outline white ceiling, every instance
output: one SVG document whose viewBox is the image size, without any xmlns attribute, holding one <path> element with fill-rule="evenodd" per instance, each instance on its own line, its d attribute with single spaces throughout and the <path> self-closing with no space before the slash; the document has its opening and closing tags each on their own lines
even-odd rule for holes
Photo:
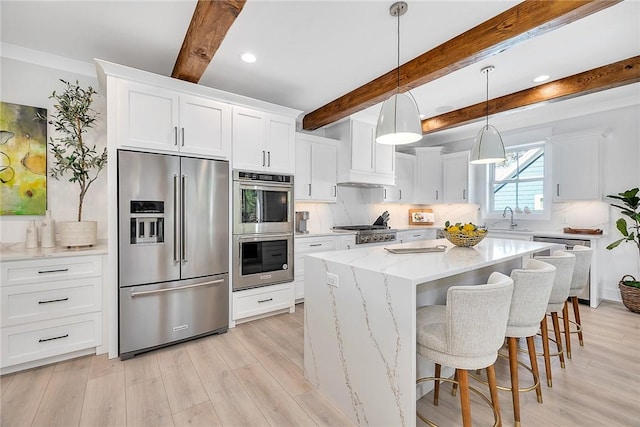
<svg viewBox="0 0 640 427">
<path fill-rule="evenodd" d="M 396 19 L 389 15 L 390 1 L 369 0 L 349 1 L 299 0 L 280 1 L 248 0 L 201 80 L 200 84 L 302 110 L 307 113 L 394 68 L 396 61 Z M 161 1 L 59 1 L 1 0 L 1 43 L 38 50 L 88 63 L 98 58 L 164 75 L 170 75 L 195 6 L 195 0 Z M 422 114 L 429 117 L 440 114 L 442 108 L 457 109 L 483 101 L 485 96 L 485 78 L 479 69 L 492 64 L 497 69 L 490 74 L 489 91 L 492 98 L 535 86 L 531 79 L 540 74 L 548 74 L 554 80 L 640 54 L 640 0 L 627 0 L 562 28 L 534 38 L 496 55 L 412 91 Z M 405 62 L 515 5 L 518 1 L 423 1 L 409 1 L 409 10 L 401 19 L 401 62 Z M 493 125 L 510 129 L 562 117 L 640 103 L 640 83 L 491 119 Z M 468 125 L 424 137 L 422 144 L 427 145 L 472 135 L 478 126 Z M 373 107 L 355 115 L 366 120 L 375 121 L 379 107 Z M 239 56 L 248 50 L 258 57 L 257 63 L 245 64 Z"/>
</svg>

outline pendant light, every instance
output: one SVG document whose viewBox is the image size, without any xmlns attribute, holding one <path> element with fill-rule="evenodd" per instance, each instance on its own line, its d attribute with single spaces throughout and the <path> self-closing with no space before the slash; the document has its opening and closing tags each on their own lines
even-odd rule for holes
<svg viewBox="0 0 640 427">
<path fill-rule="evenodd" d="M 493 126 L 489 125 L 488 116 L 489 118 L 489 106 L 488 77 L 489 72 L 494 70 L 493 65 L 482 68 L 481 72 L 486 74 L 486 122 L 477 135 L 471 150 L 470 163 L 475 164 L 481 164 L 496 163 L 505 160 L 506 156 L 503 141 L 497 129 Z"/>
<path fill-rule="evenodd" d="M 408 90 L 406 93 L 400 93 L 400 16 L 407 12 L 408 6 L 406 2 L 401 1 L 393 4 L 390 8 L 390 15 L 397 17 L 397 84 L 396 93 L 392 95 L 383 103 L 377 123 L 375 142 L 387 145 L 399 145 L 412 143 L 420 140 L 422 136 L 420 117 L 416 103 Z"/>
</svg>

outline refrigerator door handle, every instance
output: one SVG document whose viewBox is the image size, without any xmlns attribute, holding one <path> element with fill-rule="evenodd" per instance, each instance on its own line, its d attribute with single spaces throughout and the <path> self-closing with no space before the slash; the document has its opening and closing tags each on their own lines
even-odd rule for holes
<svg viewBox="0 0 640 427">
<path fill-rule="evenodd" d="M 176 291 L 181 290 L 193 288 L 205 286 L 224 282 L 224 279 L 219 279 L 215 280 L 191 285 L 187 285 L 179 287 L 158 289 L 157 290 L 141 291 L 132 291 L 129 296 L 133 297 L 147 295 Z"/>
<path fill-rule="evenodd" d="M 178 176 L 174 173 L 173 180 L 173 199 L 174 215 L 173 238 L 173 263 L 179 263 L 178 246 L 178 182 L 177 184 Z"/>
<path fill-rule="evenodd" d="M 181 259 L 183 263 L 187 263 L 187 227 L 186 206 L 187 202 L 186 195 L 186 175 L 183 174 L 181 177 L 181 216 Z"/>
</svg>

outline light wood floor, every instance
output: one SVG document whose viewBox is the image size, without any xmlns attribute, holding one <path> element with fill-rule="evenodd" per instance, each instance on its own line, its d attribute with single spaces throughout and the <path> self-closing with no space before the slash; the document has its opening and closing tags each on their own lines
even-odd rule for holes
<svg viewBox="0 0 640 427">
<path fill-rule="evenodd" d="M 1 377 L 1 423 L 2 427 L 23 426 L 335 426 L 353 425 L 303 379 L 303 306 L 298 304 L 296 314 L 284 314 L 240 325 L 226 334 L 208 337 L 153 352 L 122 362 L 118 359 L 108 360 L 105 355 L 84 357 Z M 621 305 L 605 302 L 596 311 L 581 305 L 585 330 L 585 347 L 573 347 L 573 357 L 562 370 L 555 361 L 553 389 L 543 386 L 544 405 L 537 404 L 534 392 L 521 394 L 522 426 L 640 426 L 640 315 L 630 313 Z M 460 425 L 458 400 L 447 393 L 449 386 L 444 386 L 439 408 L 433 407 L 427 395 L 417 403 L 421 411 L 444 426 Z M 473 397 L 472 412 L 476 425 L 492 425 L 491 414 Z M 504 426 L 513 426 L 510 393 L 500 392 Z M 505 363 L 498 363 L 498 381 L 505 384 Z M 521 375 L 522 384 L 529 380 L 525 371 Z"/>
</svg>

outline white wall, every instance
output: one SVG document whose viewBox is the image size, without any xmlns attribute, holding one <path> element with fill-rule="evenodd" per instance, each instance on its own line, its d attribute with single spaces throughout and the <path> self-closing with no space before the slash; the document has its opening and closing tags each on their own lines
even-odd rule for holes
<svg viewBox="0 0 640 427">
<path fill-rule="evenodd" d="M 2 101 L 17 104 L 46 108 L 49 115 L 53 112 L 54 101 L 48 98 L 54 90 L 61 90 L 65 87 L 59 79 L 75 82 L 77 80 L 82 87 L 90 85 L 98 90 L 97 77 L 86 75 L 86 67 L 71 72 L 62 61 L 57 69 L 54 60 L 51 67 L 33 64 L 3 57 L 1 61 L 0 91 Z M 47 204 L 55 221 L 75 221 L 77 217 L 78 196 L 79 192 L 77 184 L 69 183 L 66 179 L 56 180 L 47 176 Z M 98 178 L 92 185 L 85 199 L 83 209 L 83 220 L 98 220 L 98 238 L 106 238 L 107 217 L 106 212 L 106 170 L 103 170 Z M 26 228 L 30 220 L 35 220 L 38 225 L 44 216 L 0 216 L 0 242 L 21 242 L 25 240 Z M 93 108 L 100 113 L 98 125 L 87 133 L 87 140 L 96 144 L 99 152 L 106 144 L 106 135 L 105 100 L 100 96 L 96 96 Z M 47 156 L 48 170 L 51 166 L 53 157 L 48 151 Z M 48 125 L 48 136 L 54 136 L 53 126 Z"/>
</svg>

